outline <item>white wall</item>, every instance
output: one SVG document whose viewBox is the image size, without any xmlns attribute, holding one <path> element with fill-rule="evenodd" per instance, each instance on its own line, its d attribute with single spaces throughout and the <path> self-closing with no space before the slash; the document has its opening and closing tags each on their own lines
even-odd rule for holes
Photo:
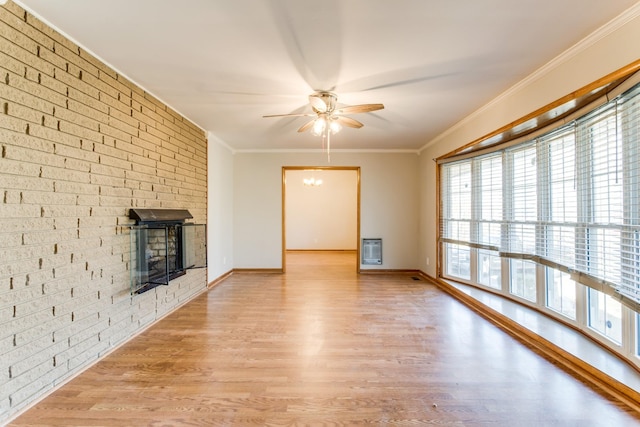
<svg viewBox="0 0 640 427">
<path fill-rule="evenodd" d="M 234 262 L 233 254 L 233 155 L 230 150 L 213 135 L 209 132 L 208 139 L 208 169 L 207 173 L 208 185 L 208 213 L 207 230 L 208 282 L 215 280 L 231 270 Z"/>
<path fill-rule="evenodd" d="M 282 166 L 361 166 L 361 238 L 383 238 L 383 266 L 363 266 L 363 268 L 392 269 L 415 269 L 417 264 L 418 232 L 418 155 L 410 153 L 355 153 L 332 151 L 331 163 L 327 164 L 326 156 L 320 153 L 238 153 L 234 155 L 233 179 L 234 221 L 233 225 L 234 235 L 234 268 L 282 268 Z"/>
<path fill-rule="evenodd" d="M 435 277 L 436 273 L 436 228 L 436 165 L 432 160 L 520 118 L 637 60 L 640 56 L 640 12 L 640 4 L 621 19 L 592 35 L 514 87 L 431 142 L 421 151 L 420 162 L 420 236 L 419 264 L 418 268 Z M 431 259 L 428 266 L 426 261 L 427 258 Z"/>
<path fill-rule="evenodd" d="M 286 179 L 285 216 L 286 249 L 301 250 L 356 250 L 358 245 L 357 236 L 357 190 L 358 178 L 356 170 L 319 170 L 315 171 L 299 170 L 287 170 L 285 174 Z M 322 180 L 322 185 L 316 186 L 309 186 L 304 184 L 304 179 Z"/>
</svg>

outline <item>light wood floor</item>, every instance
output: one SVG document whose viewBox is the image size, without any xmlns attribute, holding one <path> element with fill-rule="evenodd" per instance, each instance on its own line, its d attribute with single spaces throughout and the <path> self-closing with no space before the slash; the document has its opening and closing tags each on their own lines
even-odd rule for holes
<svg viewBox="0 0 640 427">
<path fill-rule="evenodd" d="M 141 334 L 14 421 L 13 426 L 47 425 L 196 426 L 384 425 L 515 426 L 640 426 L 640 418 L 620 404 L 609 400 L 531 351 L 432 285 L 405 275 L 356 275 L 354 253 L 297 253 L 287 254 L 287 274 L 236 274 Z"/>
</svg>

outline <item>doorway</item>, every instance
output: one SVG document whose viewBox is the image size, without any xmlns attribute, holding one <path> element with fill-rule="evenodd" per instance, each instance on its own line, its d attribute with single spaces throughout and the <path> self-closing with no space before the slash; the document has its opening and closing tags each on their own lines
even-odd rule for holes
<svg viewBox="0 0 640 427">
<path fill-rule="evenodd" d="M 360 167 L 340 167 L 284 166 L 282 170 L 282 271 L 286 272 L 288 251 L 342 251 L 355 253 L 355 272 L 360 271 L 360 189 Z"/>
</svg>

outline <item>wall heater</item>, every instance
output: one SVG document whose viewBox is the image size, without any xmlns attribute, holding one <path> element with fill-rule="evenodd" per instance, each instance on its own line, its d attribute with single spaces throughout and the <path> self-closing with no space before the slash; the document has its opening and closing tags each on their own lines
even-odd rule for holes
<svg viewBox="0 0 640 427">
<path fill-rule="evenodd" d="M 382 265 L 382 239 L 378 238 L 370 239 L 372 238 L 363 238 L 362 241 L 362 265 Z"/>
</svg>

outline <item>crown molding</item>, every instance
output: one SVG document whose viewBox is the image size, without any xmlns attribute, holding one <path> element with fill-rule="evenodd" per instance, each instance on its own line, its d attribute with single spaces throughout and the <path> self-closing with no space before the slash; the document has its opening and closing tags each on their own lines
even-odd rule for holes
<svg viewBox="0 0 640 427">
<path fill-rule="evenodd" d="M 585 51 L 600 41 L 640 16 L 640 1 L 607 23 L 600 27 L 589 35 L 542 66 L 526 77 L 493 99 L 429 141 L 418 150 L 419 153 L 431 146 L 437 143 L 479 116 L 484 112 L 524 88 L 541 78 L 579 54 Z"/>
<path fill-rule="evenodd" d="M 236 154 L 237 150 L 236 150 L 229 145 L 223 140 L 215 135 L 213 132 L 209 131 L 207 133 L 207 137 L 208 141 L 212 141 L 223 147 L 233 154 Z"/>
<path fill-rule="evenodd" d="M 333 149 L 329 152 L 334 153 L 364 153 L 399 154 L 411 154 L 420 155 L 419 150 L 415 149 Z M 234 153 L 257 153 L 272 154 L 295 153 L 317 153 L 326 154 L 327 151 L 323 149 L 239 149 L 234 151 Z"/>
</svg>

